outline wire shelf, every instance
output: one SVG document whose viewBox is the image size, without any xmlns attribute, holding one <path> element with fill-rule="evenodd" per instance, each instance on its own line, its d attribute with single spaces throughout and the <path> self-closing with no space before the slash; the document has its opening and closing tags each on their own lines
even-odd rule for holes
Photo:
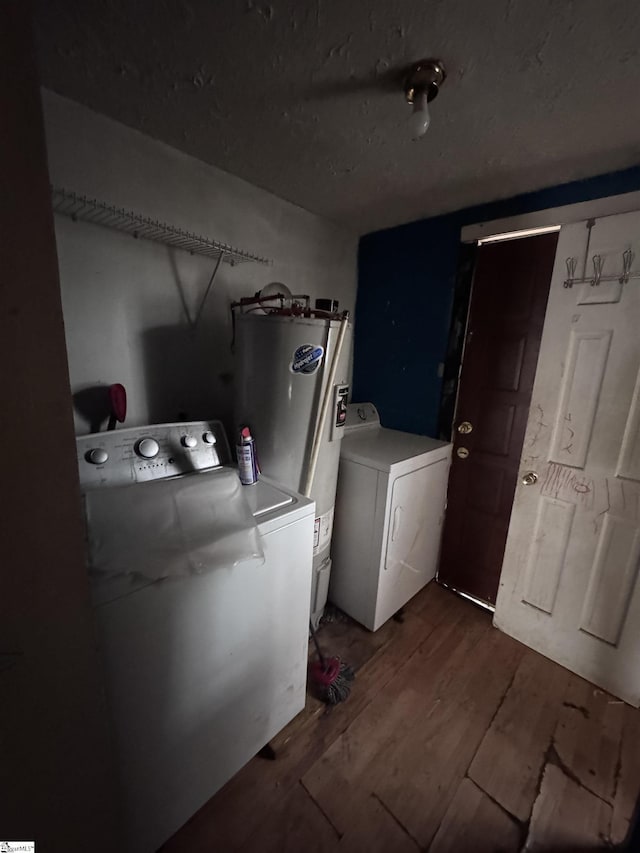
<svg viewBox="0 0 640 853">
<path fill-rule="evenodd" d="M 264 264 L 271 264 L 270 260 L 233 247 L 227 244 L 192 233 L 178 227 L 161 222 L 126 209 L 61 188 L 52 187 L 52 203 L 54 212 L 68 216 L 75 221 L 82 221 L 100 225 L 128 234 L 137 239 L 144 239 L 160 243 L 195 254 L 202 255 L 234 265 L 249 262 Z"/>
</svg>

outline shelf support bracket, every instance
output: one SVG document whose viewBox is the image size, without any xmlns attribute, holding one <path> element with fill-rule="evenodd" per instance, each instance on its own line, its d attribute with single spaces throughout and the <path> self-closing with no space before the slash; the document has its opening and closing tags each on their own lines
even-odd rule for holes
<svg viewBox="0 0 640 853">
<path fill-rule="evenodd" d="M 201 301 L 196 313 L 193 323 L 193 328 L 196 328 L 215 279 L 223 259 L 224 254 L 222 251 L 218 257 Z"/>
</svg>

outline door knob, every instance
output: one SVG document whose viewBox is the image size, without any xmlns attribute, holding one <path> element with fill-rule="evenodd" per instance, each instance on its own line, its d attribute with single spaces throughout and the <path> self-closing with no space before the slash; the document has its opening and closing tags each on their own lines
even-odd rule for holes
<svg viewBox="0 0 640 853">
<path fill-rule="evenodd" d="M 538 479 L 538 473 L 530 471 L 523 475 L 522 480 L 522 485 L 532 485 L 536 483 Z"/>
<path fill-rule="evenodd" d="M 468 421 L 464 421 L 459 424 L 457 429 L 460 434 L 468 434 L 472 432 L 473 428 L 472 424 Z"/>
</svg>

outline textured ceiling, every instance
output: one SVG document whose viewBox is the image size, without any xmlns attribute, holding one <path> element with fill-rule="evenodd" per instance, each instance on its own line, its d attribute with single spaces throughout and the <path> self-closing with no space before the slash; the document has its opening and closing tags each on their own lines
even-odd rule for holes
<svg viewBox="0 0 640 853">
<path fill-rule="evenodd" d="M 49 88 L 311 210 L 364 232 L 567 181 L 640 163 L 640 15 L 634 0 L 357 0 L 52 0 L 35 0 L 34 13 L 43 84 Z M 432 124 L 425 138 L 412 142 L 406 121 L 410 109 L 404 102 L 397 72 L 426 55 L 443 59 L 450 75 L 432 109 Z"/>
</svg>

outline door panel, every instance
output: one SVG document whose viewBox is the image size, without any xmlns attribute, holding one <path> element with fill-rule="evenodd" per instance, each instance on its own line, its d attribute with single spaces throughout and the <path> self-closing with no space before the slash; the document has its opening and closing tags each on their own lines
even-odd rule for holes
<svg viewBox="0 0 640 853">
<path fill-rule="evenodd" d="M 515 405 L 502 402 L 497 395 L 489 395 L 480 408 L 475 446 L 476 453 L 481 452 L 495 456 L 508 457 L 513 433 L 516 410 Z"/>
<path fill-rule="evenodd" d="M 444 583 L 492 604 L 495 600 L 531 395 L 557 239 L 556 233 L 484 246 L 478 250 L 454 431 L 454 449 L 441 561 L 437 577 Z M 472 425 L 472 432 L 460 433 L 458 429 L 465 420 Z M 470 453 L 463 459 L 456 454 L 461 447 Z"/>
<path fill-rule="evenodd" d="M 639 370 L 625 430 L 616 471 L 616 476 L 634 480 L 640 483 L 640 370 Z"/>
<path fill-rule="evenodd" d="M 592 332 L 578 332 L 570 330 L 566 361 L 567 367 L 562 381 L 560 402 L 555 419 L 550 460 L 576 468 L 583 468 L 585 464 L 604 373 L 606 368 L 612 330 L 599 330 Z"/>
<path fill-rule="evenodd" d="M 640 559 L 640 420 L 639 402 L 640 342 L 640 290 L 638 278 L 621 284 L 612 292 L 608 282 L 563 288 L 566 257 L 584 257 L 587 238 L 586 222 L 562 228 L 554 272 L 506 550 L 495 619 L 498 627 L 573 671 L 636 705 L 640 704 L 640 672 L 636 666 L 640 649 L 640 594 L 638 578 Z M 622 273 L 622 252 L 630 248 L 640 257 L 640 212 L 599 219 L 592 228 L 589 255 L 598 254 L 605 260 L 604 274 Z M 538 473 L 538 481 L 524 486 L 522 477 L 528 470 Z M 607 289 L 590 299 L 584 290 L 597 291 L 599 286 Z"/>
<path fill-rule="evenodd" d="M 496 348 L 498 353 L 496 369 L 496 389 L 500 391 L 515 391 L 519 389 L 526 343 L 526 336 L 521 335 L 517 337 L 506 337 L 502 340 L 497 342 Z"/>
<path fill-rule="evenodd" d="M 561 573 L 563 568 L 573 521 L 575 505 L 544 497 L 539 504 L 535 526 L 533 546 L 530 550 L 526 573 L 525 588 L 523 600 L 542 611 L 552 614 Z M 541 566 L 545 566 L 546 578 L 542 574 Z"/>
</svg>

